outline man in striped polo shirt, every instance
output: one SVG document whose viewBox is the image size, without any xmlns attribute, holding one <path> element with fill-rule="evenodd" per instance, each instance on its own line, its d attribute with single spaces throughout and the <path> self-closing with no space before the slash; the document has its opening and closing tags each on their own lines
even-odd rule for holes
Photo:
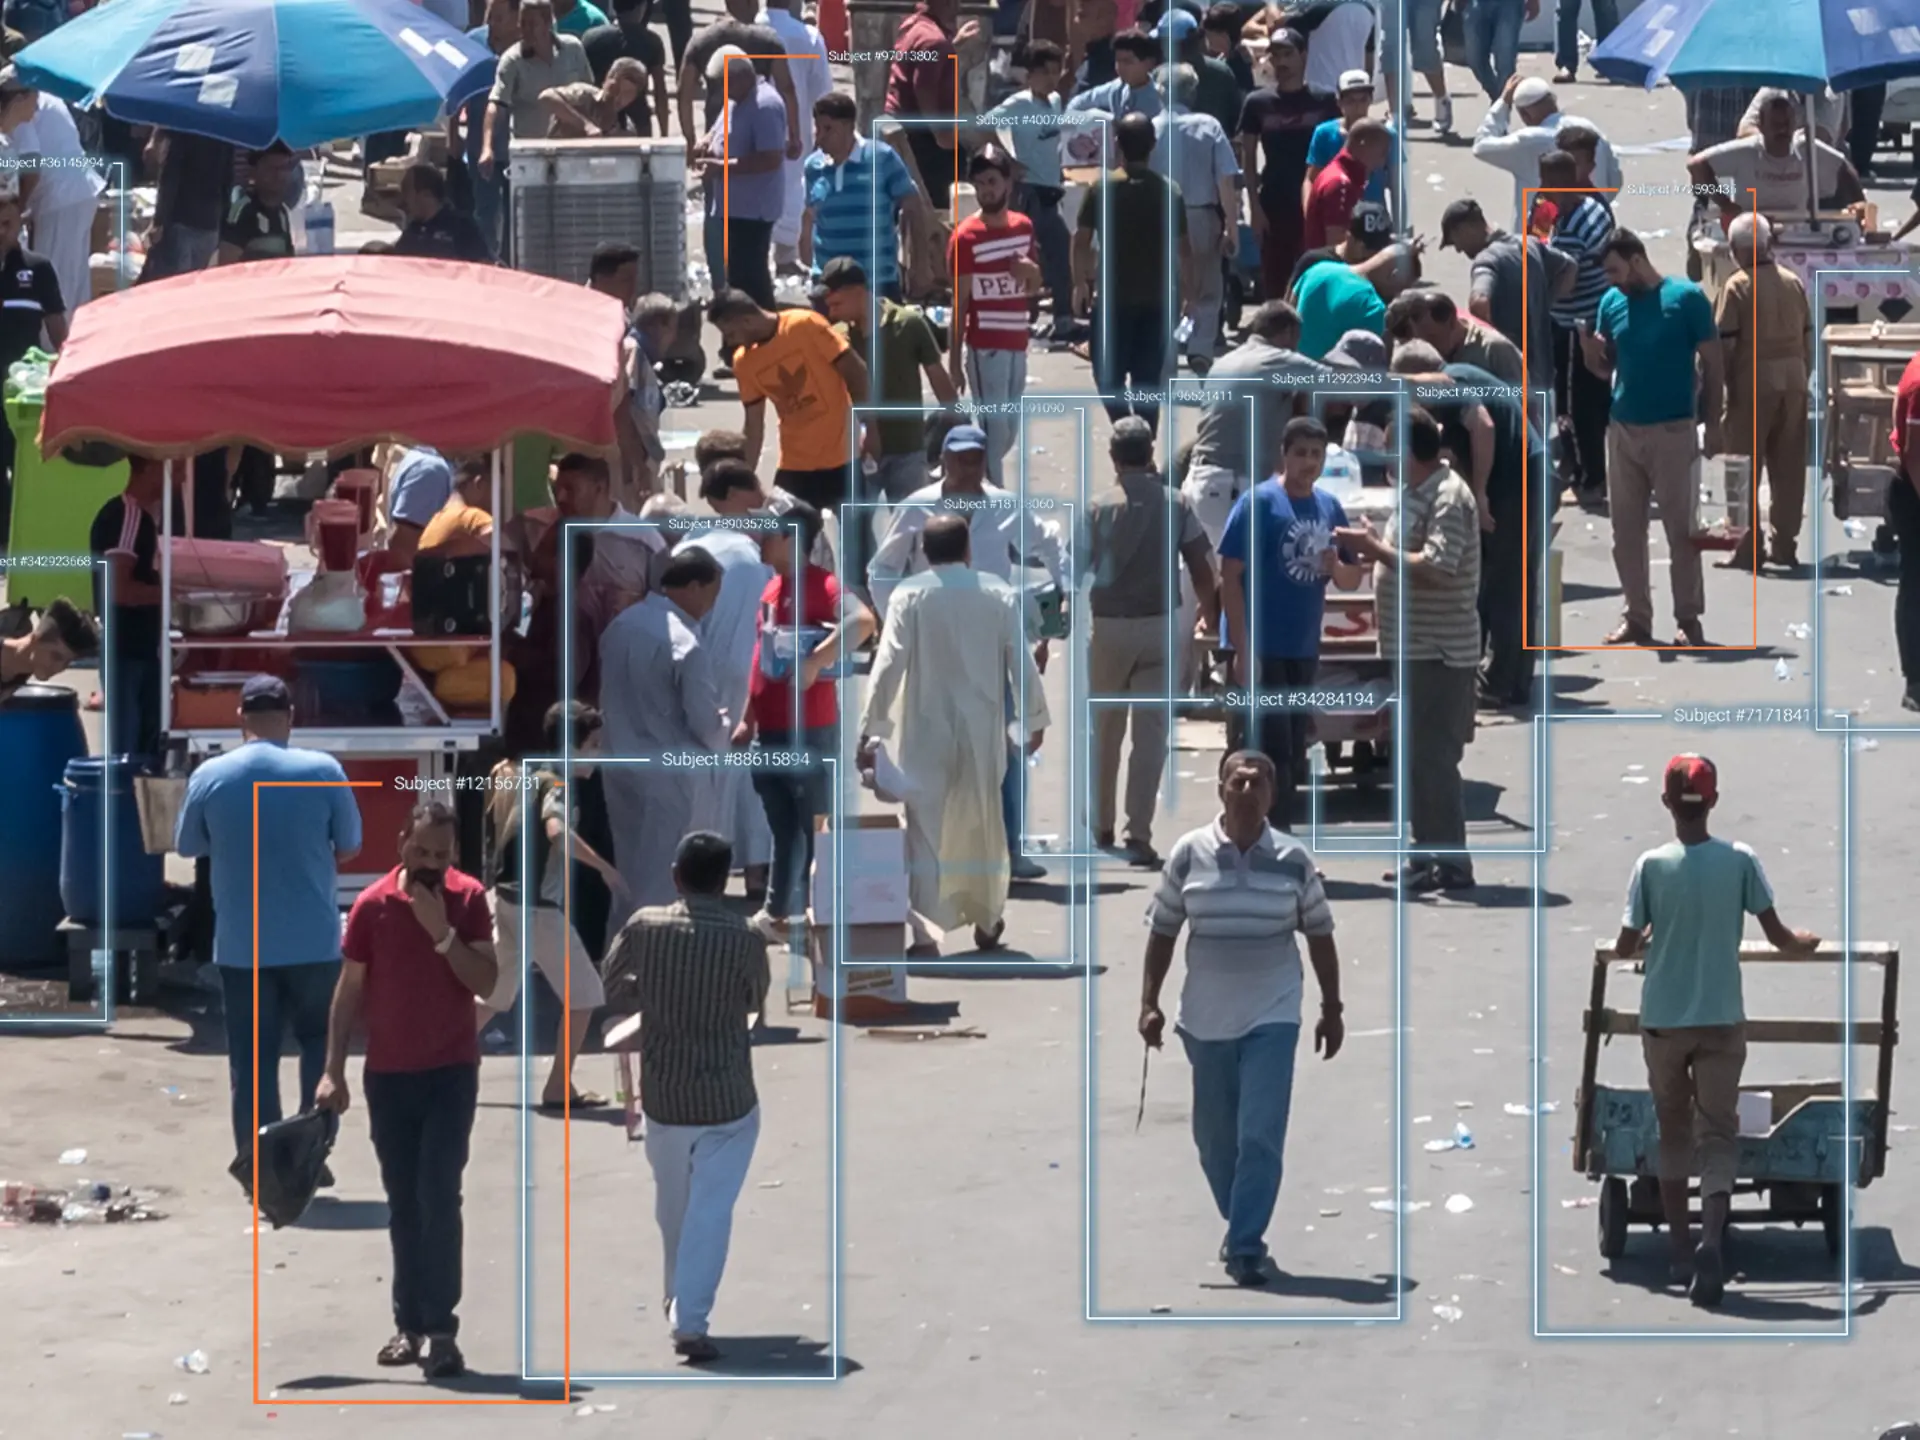
<svg viewBox="0 0 1920 1440">
<path fill-rule="evenodd" d="M 1389 430 L 1387 451 L 1402 454 L 1401 524 L 1405 550 L 1365 525 L 1335 532 L 1336 543 L 1375 562 L 1375 591 L 1383 655 L 1399 660 L 1399 695 L 1403 710 L 1412 857 L 1399 876 L 1411 894 L 1472 889 L 1474 882 L 1466 841 L 1461 759 L 1474 734 L 1477 678 L 1482 642 L 1478 604 L 1481 562 L 1480 518 L 1473 491 L 1445 462 L 1440 423 L 1421 405 L 1407 407 L 1403 437 Z M 1401 571 L 1405 567 L 1404 630 L 1402 634 Z"/>
<path fill-rule="evenodd" d="M 1572 290 L 1554 299 L 1551 310 L 1555 356 L 1556 409 L 1571 436 L 1578 495 L 1584 500 L 1604 500 L 1606 488 L 1606 437 L 1611 408 L 1611 386 L 1582 361 L 1578 337 L 1581 326 L 1594 327 L 1601 298 L 1610 286 L 1601 263 L 1602 251 L 1615 223 L 1604 196 L 1582 192 L 1591 180 L 1581 178 L 1581 157 L 1562 147 L 1540 157 L 1541 200 L 1548 200 L 1558 209 L 1549 246 L 1574 260 L 1576 268 Z M 1564 147 L 1569 138 L 1564 127 L 1559 140 Z"/>
<path fill-rule="evenodd" d="M 897 302 L 904 298 L 899 257 L 903 240 L 907 247 L 916 291 L 932 279 L 928 245 L 933 217 L 904 160 L 892 147 L 859 136 L 856 129 L 857 108 L 853 97 L 838 91 L 822 96 L 813 109 L 816 149 L 803 164 L 806 208 L 801 229 L 802 254 L 816 283 L 829 260 L 848 255 L 861 265 L 877 292 Z"/>
<path fill-rule="evenodd" d="M 1272 761 L 1259 751 L 1235 751 L 1222 760 L 1219 777 L 1220 815 L 1213 823 L 1180 837 L 1169 854 L 1149 910 L 1139 1033 L 1150 1048 L 1160 1048 L 1166 1021 L 1159 1002 L 1181 928 L 1189 929 L 1177 1027 L 1193 1073 L 1193 1132 L 1201 1167 L 1228 1232 L 1219 1253 L 1231 1280 L 1244 1287 L 1264 1286 L 1273 1275 L 1264 1238 L 1281 1185 L 1304 984 L 1295 933 L 1303 933 L 1321 996 L 1321 1013 L 1314 1032 L 1314 1050 L 1332 1060 L 1345 1039 L 1333 918 L 1318 874 L 1306 849 L 1267 821 L 1278 778 Z"/>
<path fill-rule="evenodd" d="M 954 333 L 962 339 L 949 350 L 949 367 L 955 390 L 971 393 L 988 439 L 988 472 L 993 484 L 1007 486 L 1003 465 L 1019 431 L 1018 404 L 1027 387 L 1027 358 L 1030 297 L 1038 288 L 1033 221 L 1009 209 L 1013 169 L 1008 155 L 994 145 L 974 155 L 968 171 L 980 209 L 956 227 L 949 249 L 949 263 L 955 279 Z"/>
<path fill-rule="evenodd" d="M 640 1104 L 646 1120 L 645 1145 L 656 1188 L 655 1213 L 663 1241 L 665 1308 L 676 1352 L 691 1363 L 708 1363 L 720 1354 L 708 1335 L 709 1318 L 727 1258 L 733 1212 L 756 1146 L 760 1118 L 750 1050 L 750 1026 L 763 1011 L 769 982 L 765 944 L 723 898 L 732 865 L 732 848 L 720 835 L 698 830 L 680 840 L 671 871 L 680 899 L 670 906 L 639 909 L 617 936 L 605 964 L 609 1007 L 643 1016 L 640 1047 Z"/>
</svg>

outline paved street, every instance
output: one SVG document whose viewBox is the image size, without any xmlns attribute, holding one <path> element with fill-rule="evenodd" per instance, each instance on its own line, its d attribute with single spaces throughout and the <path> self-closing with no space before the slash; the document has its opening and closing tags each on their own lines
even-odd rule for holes
<svg viewBox="0 0 1920 1440">
<path fill-rule="evenodd" d="M 1883 1180 L 1858 1195 L 1853 1313 L 1817 1228 L 1738 1232 L 1735 1282 L 1718 1317 L 1659 1287 L 1665 1237 L 1637 1229 L 1622 1261 L 1598 1257 L 1593 1186 L 1568 1159 L 1593 943 L 1614 936 L 1633 857 L 1670 835 L 1656 780 L 1669 754 L 1700 749 L 1721 767 L 1716 832 L 1756 848 L 1788 924 L 1855 940 L 1915 942 L 1911 737 L 1845 738 L 1800 724 L 1674 725 L 1675 707 L 1849 709 L 1861 724 L 1900 723 L 1889 586 L 1839 558 L 1856 547 L 1827 516 L 1823 585 L 1825 689 L 1815 695 L 1812 572 L 1753 578 L 1709 568 L 1708 637 L 1737 648 L 1706 655 L 1574 651 L 1551 659 L 1552 723 L 1484 722 L 1465 762 L 1479 887 L 1471 899 L 1397 902 L 1386 841 L 1392 797 L 1331 793 L 1319 854 L 1338 928 L 1349 1038 L 1330 1063 L 1301 1048 L 1282 1200 L 1269 1237 L 1286 1280 L 1265 1292 L 1232 1289 L 1214 1260 L 1221 1233 L 1188 1136 L 1189 1072 L 1176 1044 L 1152 1058 L 1142 1118 L 1137 1012 L 1148 876 L 1102 860 L 1087 918 L 1064 905 L 1070 860 L 1051 858 L 1049 882 L 1016 889 L 1006 933 L 1014 962 L 1061 960 L 1090 935 L 1083 971 L 1036 965 L 915 974 L 911 997 L 983 1035 L 907 1040 L 777 1012 L 755 1065 L 765 1117 L 713 1323 L 729 1357 L 704 1377 L 676 1367 L 660 1309 L 660 1257 L 647 1164 L 616 1120 L 527 1117 L 512 1055 L 488 1058 L 466 1187 L 465 1380 L 439 1389 L 372 1364 L 389 1328 L 385 1212 L 362 1105 L 348 1113 L 333 1162 L 339 1186 L 291 1230 L 251 1235 L 248 1208 L 228 1177 L 225 1043 L 204 996 L 124 1016 L 109 1033 L 14 1034 L 0 1045 L 0 1177 L 51 1186 L 81 1175 L 157 1190 L 166 1219 L 141 1227 L 0 1228 L 0 1437 L 301 1437 L 370 1434 L 489 1440 L 558 1428 L 697 1437 L 1082 1437 L 1273 1434 L 1594 1440 L 1655 1434 L 1865 1440 L 1920 1410 L 1910 1371 L 1920 1203 L 1901 1122 Z M 1462 194 L 1504 214 L 1509 180 L 1416 127 L 1408 167 L 1432 277 L 1464 295 L 1465 264 L 1436 245 L 1439 206 Z M 1562 511 L 1567 644 L 1595 644 L 1618 603 L 1604 517 Z M 1069 751 L 1091 744 L 1067 694 L 1072 665 L 1053 663 L 1045 680 L 1056 725 L 1029 776 L 1029 833 L 1071 840 Z M 1182 723 L 1155 843 L 1212 819 L 1220 726 Z M 1564 103 L 1631 147 L 1685 134 L 1679 98 L 1581 84 Z M 1838 1018 L 1842 983 L 1833 966 L 1767 967 L 1747 981 L 1754 1016 Z M 1030 434 L 1030 494 L 1074 501 L 1081 489 L 1078 426 L 1061 420 Z M 1680 272 L 1681 201 L 1626 195 L 1618 208 L 1668 273 Z M 1755 1047 L 1750 1078 L 1838 1078 L 1837 1052 Z M 1685 1333 L 1711 1327 L 1741 1334 L 1693 1346 L 1535 1336 L 1537 1330 Z M 1084 362 L 1036 357 L 1032 393 L 1085 391 Z M 687 430 L 739 423 L 732 388 L 666 423 Z M 1600 1080 L 1638 1084 L 1638 1043 L 1623 1039 L 1604 1052 Z M 1629 183 L 1675 180 L 1680 155 L 1626 157 Z M 577 1374 L 566 1402 L 516 1408 L 560 1393 L 521 1376 Z M 1458 126 L 1470 135 L 1481 108 L 1456 70 Z M 612 1090 L 612 1058 L 583 1058 L 581 1083 Z M 457 1396 L 487 1408 L 352 1409 Z M 1094 407 L 1089 450 L 1100 477 L 1109 425 Z M 1878 983 L 1861 979 L 1854 1014 L 1877 1014 Z M 1878 198 L 1889 208 L 1909 180 L 1902 162 Z M 203 1376 L 174 1367 L 195 1348 L 210 1357 Z M 1425 1148 L 1469 1127 L 1472 1149 Z M 77 1172 L 56 1163 L 70 1146 L 89 1152 Z M 1902 1059 L 1896 1104 L 1920 1075 Z"/>
</svg>

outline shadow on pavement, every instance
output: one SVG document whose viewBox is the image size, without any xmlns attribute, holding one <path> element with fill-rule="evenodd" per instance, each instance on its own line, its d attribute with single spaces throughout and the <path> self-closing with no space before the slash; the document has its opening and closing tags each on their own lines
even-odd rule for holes
<svg viewBox="0 0 1920 1440">
<path fill-rule="evenodd" d="M 1412 1294 L 1420 1283 L 1404 1276 L 1376 1275 L 1371 1277 L 1299 1275 L 1280 1271 L 1270 1259 L 1265 1263 L 1266 1284 L 1258 1288 L 1258 1293 L 1327 1300 L 1343 1305 L 1391 1307 L 1396 1293 Z M 1234 1291 L 1243 1288 L 1228 1281 L 1202 1282 L 1201 1289 Z"/>
<path fill-rule="evenodd" d="M 734 1377 L 826 1378 L 835 1374 L 834 1361 L 828 1343 L 795 1335 L 729 1336 L 717 1333 L 713 1340 L 721 1353 L 717 1360 L 686 1369 L 693 1372 Z M 862 1371 L 860 1363 L 842 1356 L 838 1360 L 838 1376 L 843 1377 Z"/>
</svg>

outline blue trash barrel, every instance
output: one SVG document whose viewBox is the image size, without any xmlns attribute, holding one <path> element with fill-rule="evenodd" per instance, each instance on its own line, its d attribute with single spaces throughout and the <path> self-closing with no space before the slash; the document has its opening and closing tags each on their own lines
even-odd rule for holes
<svg viewBox="0 0 1920 1440">
<path fill-rule="evenodd" d="M 6 757 L 9 786 L 4 805 L 0 803 L 0 964 L 31 966 L 56 963 L 64 959 L 56 930 L 64 914 L 59 894 L 62 811 L 56 791 L 69 761 L 88 752 L 77 693 L 71 688 L 31 684 L 19 688 L 0 709 L 0 754 Z"/>
<path fill-rule="evenodd" d="M 59 892 L 68 918 L 81 925 L 100 926 L 107 920 L 101 825 L 106 819 L 113 890 L 112 924 L 117 930 L 150 926 L 160 909 L 164 894 L 164 857 L 145 853 L 133 781 L 139 762 L 134 756 L 116 755 L 103 757 L 82 756 L 68 761 L 59 790 L 65 809 L 60 855 Z"/>
</svg>

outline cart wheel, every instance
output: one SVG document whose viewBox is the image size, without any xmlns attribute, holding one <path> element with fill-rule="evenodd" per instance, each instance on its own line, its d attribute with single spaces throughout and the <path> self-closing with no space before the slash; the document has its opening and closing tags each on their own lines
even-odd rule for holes
<svg viewBox="0 0 1920 1440">
<path fill-rule="evenodd" d="M 1602 1184 L 1598 1206 L 1599 1254 L 1610 1261 L 1624 1255 L 1627 1241 L 1629 1208 L 1628 1186 L 1622 1177 L 1607 1177 Z"/>
<path fill-rule="evenodd" d="M 1845 1197 L 1839 1184 L 1822 1187 L 1819 1205 L 1819 1210 L 1824 1240 L 1830 1257 L 1837 1259 L 1841 1254 L 1845 1221 Z"/>
</svg>

